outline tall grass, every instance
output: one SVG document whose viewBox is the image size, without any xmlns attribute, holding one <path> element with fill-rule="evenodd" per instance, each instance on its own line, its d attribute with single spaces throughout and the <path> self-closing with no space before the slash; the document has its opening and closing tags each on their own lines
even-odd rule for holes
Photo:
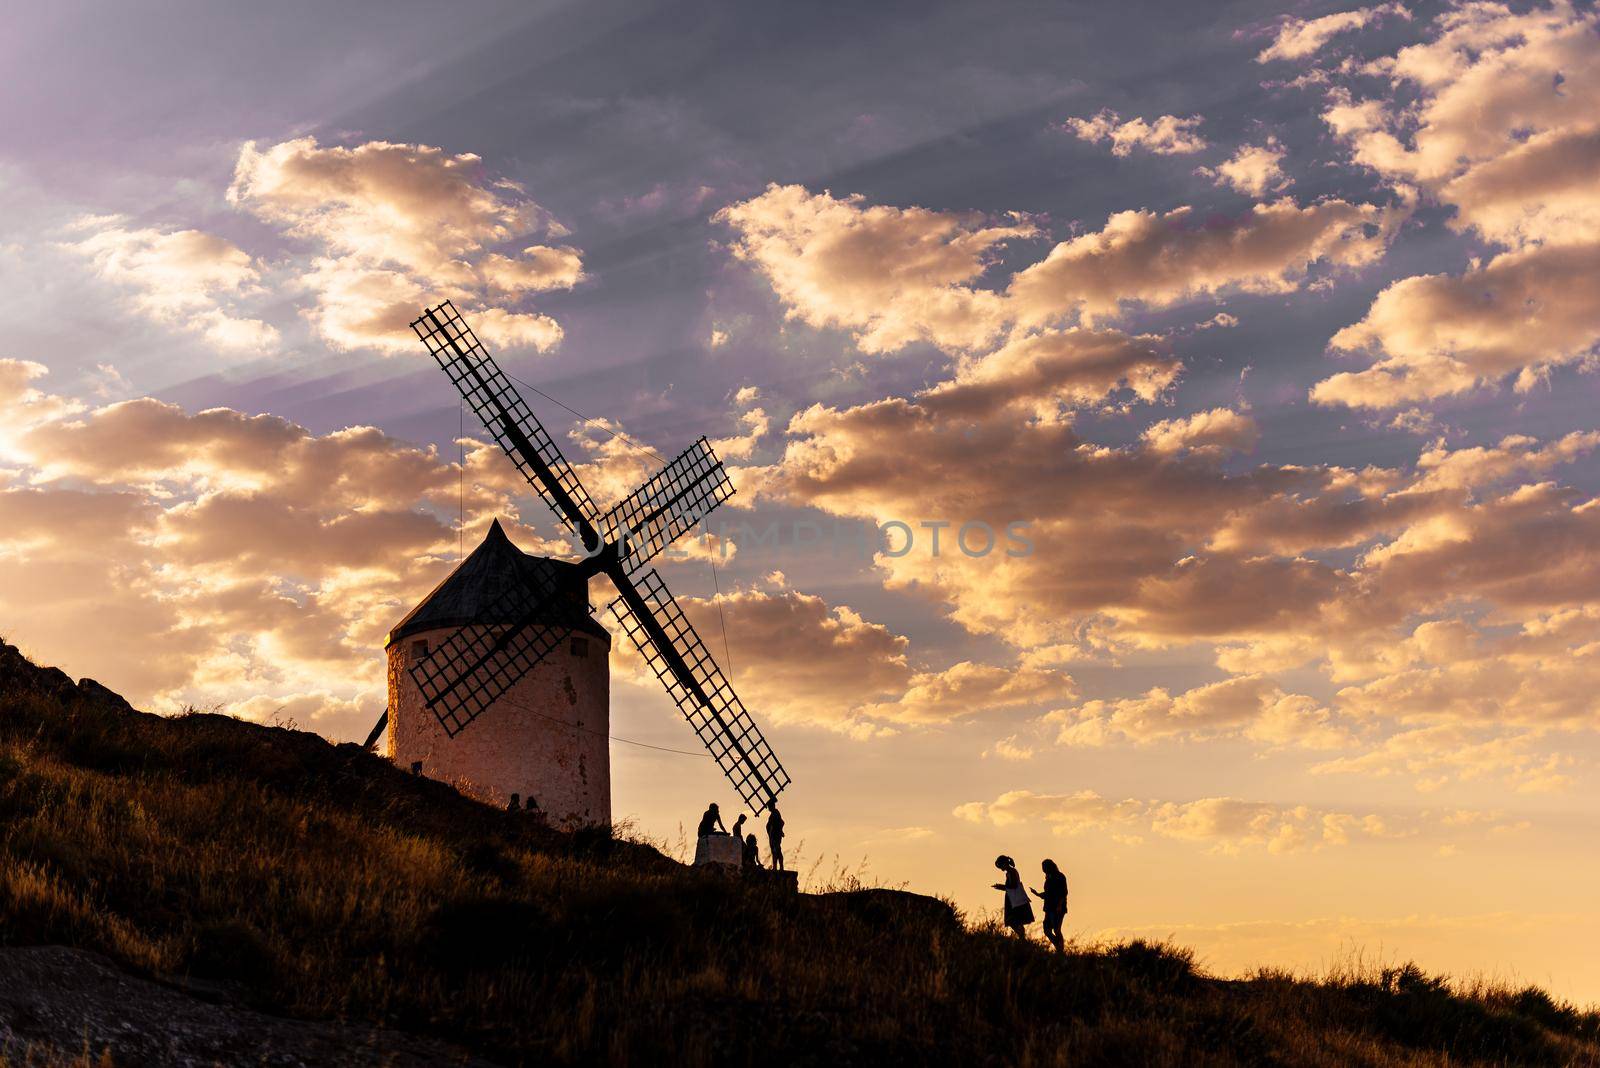
<svg viewBox="0 0 1600 1068">
<path fill-rule="evenodd" d="M 0 670 L 0 940 L 93 948 L 142 973 L 200 977 L 269 1012 L 377 1024 L 457 1041 L 490 1058 L 527 1063 L 865 1063 L 1232 1065 L 1600 1064 L 1600 1021 L 1533 990 L 1456 989 L 1411 967 L 1315 982 L 1268 972 L 1234 983 L 1200 975 L 1187 949 L 1144 942 L 1082 948 L 1060 957 L 983 923 L 969 929 L 946 903 L 866 884 L 863 868 L 817 860 L 807 882 L 824 892 L 797 896 L 765 883 L 690 871 L 650 844 L 598 830 L 564 835 L 468 800 L 443 785 L 408 775 L 356 747 L 202 712 L 164 720 L 12 684 Z"/>
</svg>

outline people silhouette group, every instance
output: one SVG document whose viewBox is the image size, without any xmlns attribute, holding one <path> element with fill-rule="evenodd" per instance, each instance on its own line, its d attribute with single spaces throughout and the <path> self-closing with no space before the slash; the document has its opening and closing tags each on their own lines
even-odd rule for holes
<svg viewBox="0 0 1600 1068">
<path fill-rule="evenodd" d="M 547 819 L 536 798 L 530 795 L 525 804 L 519 793 L 511 793 L 506 812 L 526 814 L 532 821 L 543 825 Z"/>
<path fill-rule="evenodd" d="M 743 869 L 761 868 L 757 837 L 754 833 L 744 834 L 744 829 L 750 818 L 747 814 L 741 814 L 735 822 L 733 829 L 730 833 L 723 824 L 718 804 L 712 801 L 700 819 L 697 829 L 697 836 L 701 838 L 714 835 L 730 835 L 740 846 Z M 774 801 L 771 805 L 766 825 L 771 865 L 774 870 L 785 870 L 782 843 L 784 835 L 784 821 Z"/>
<path fill-rule="evenodd" d="M 1068 909 L 1068 884 L 1064 874 L 1052 859 L 1045 859 L 1041 865 L 1044 889 L 1040 890 L 1025 886 L 1012 858 L 1002 854 L 995 859 L 995 867 L 1004 873 L 1004 882 L 993 884 L 993 888 L 1004 892 L 1003 924 L 1020 938 L 1027 939 L 1026 927 L 1035 920 L 1029 896 L 1030 892 L 1041 900 L 1044 916 L 1043 931 L 1046 938 L 1058 952 L 1064 952 L 1062 925 Z"/>
</svg>

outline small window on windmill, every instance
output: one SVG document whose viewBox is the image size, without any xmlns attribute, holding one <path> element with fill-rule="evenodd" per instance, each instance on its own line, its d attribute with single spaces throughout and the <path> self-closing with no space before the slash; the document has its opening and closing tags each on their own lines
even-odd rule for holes
<svg viewBox="0 0 1600 1068">
<path fill-rule="evenodd" d="M 584 638 L 573 638 L 571 642 L 571 652 L 573 656 L 583 658 L 588 656 L 588 641 Z"/>
<path fill-rule="evenodd" d="M 426 657 L 429 653 L 429 646 L 427 640 L 418 640 L 411 643 L 411 652 L 414 659 L 421 659 Z"/>
</svg>

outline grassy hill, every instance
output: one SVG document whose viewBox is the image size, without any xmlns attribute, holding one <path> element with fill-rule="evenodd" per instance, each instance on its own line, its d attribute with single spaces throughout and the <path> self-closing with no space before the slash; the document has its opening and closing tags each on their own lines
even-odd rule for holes
<svg viewBox="0 0 1600 1068">
<path fill-rule="evenodd" d="M 1272 974 L 1231 982 L 1198 975 L 1185 951 L 1137 942 L 1059 957 L 986 928 L 970 929 L 944 902 L 894 891 L 853 889 L 802 895 L 690 871 L 648 846 L 597 832 L 563 835 L 466 799 L 446 786 L 405 774 L 353 745 L 331 745 L 315 735 L 202 713 L 166 718 L 136 712 L 105 688 L 36 666 L 0 644 L 0 944 L 74 946 L 104 954 L 124 970 L 277 1016 L 368 1025 L 440 1040 L 497 1063 L 1339 1065 L 1600 1064 L 1600 1015 L 1580 1013 L 1535 989 L 1458 991 L 1410 966 L 1323 984 Z M 85 1063 L 107 1063 L 66 1034 L 59 1045 Z"/>
</svg>

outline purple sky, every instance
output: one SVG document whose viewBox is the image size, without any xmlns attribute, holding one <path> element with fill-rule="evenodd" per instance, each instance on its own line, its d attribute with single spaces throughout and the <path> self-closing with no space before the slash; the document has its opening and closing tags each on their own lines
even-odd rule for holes
<svg viewBox="0 0 1600 1068">
<path fill-rule="evenodd" d="M 0 110 L 0 304 L 10 324 L 0 365 L 0 633 L 75 674 L 97 676 L 155 710 L 208 703 L 355 738 L 383 706 L 381 635 L 455 560 L 459 449 L 464 449 L 468 548 L 496 513 L 530 550 L 558 529 L 490 452 L 456 444 L 460 411 L 449 384 L 402 328 L 407 310 L 446 295 L 467 309 L 510 373 L 667 456 L 708 434 L 740 481 L 732 522 L 1026 521 L 1037 536 L 1027 561 L 844 558 L 745 540 L 717 567 L 735 679 L 796 779 L 788 818 L 812 859 L 868 857 L 874 875 L 989 909 L 988 859 L 1054 855 L 1072 875 L 1078 933 L 1175 933 L 1223 970 L 1270 962 L 1316 968 L 1355 943 L 1600 998 L 1593 903 L 1600 570 L 1593 363 L 1600 332 L 1599 54 L 1594 5 L 942 4 L 384 4 L 52 4 L 14 14 L 0 49 L 8 107 Z M 732 798 L 708 762 L 615 744 L 616 810 L 668 841 L 710 795 Z M 652 466 L 533 394 L 527 399 L 604 495 L 631 487 Z M 659 746 L 693 744 L 664 698 L 616 657 L 615 733 Z M 713 579 L 704 555 L 667 566 L 676 593 L 711 621 Z"/>
</svg>

